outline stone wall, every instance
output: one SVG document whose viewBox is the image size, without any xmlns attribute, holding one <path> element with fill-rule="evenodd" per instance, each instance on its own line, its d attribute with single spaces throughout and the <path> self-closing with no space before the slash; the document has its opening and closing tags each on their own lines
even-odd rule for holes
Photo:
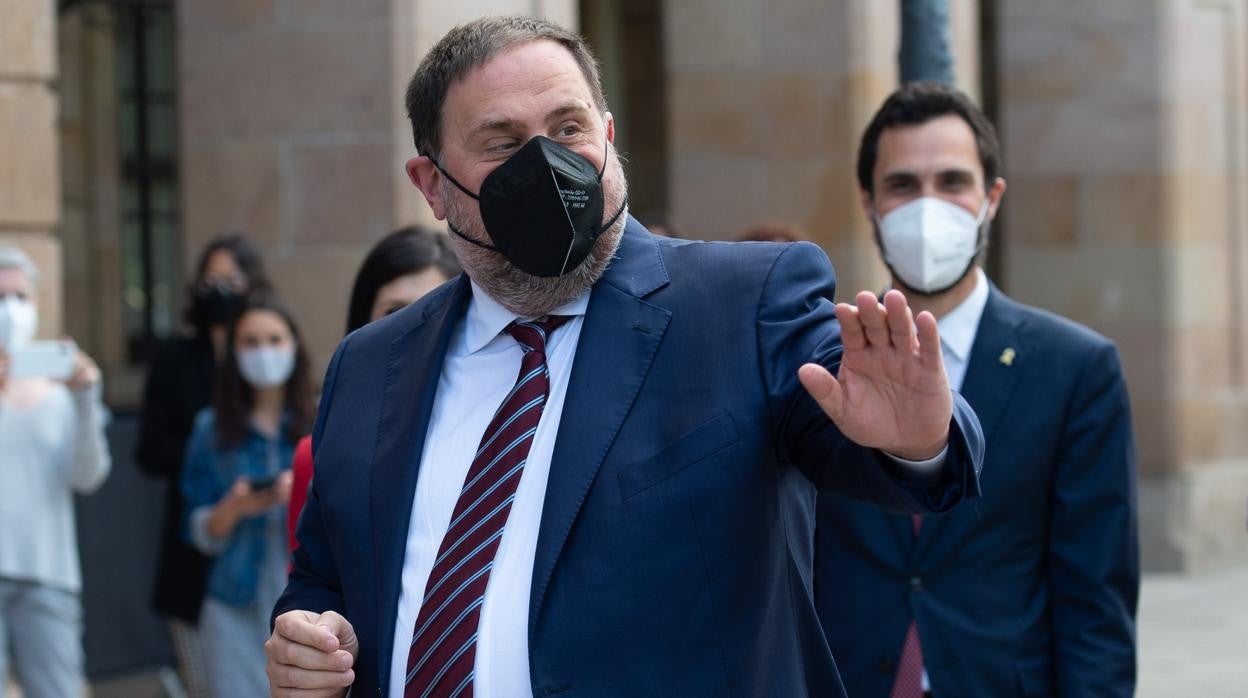
<svg viewBox="0 0 1248 698">
<path fill-rule="evenodd" d="M 4 20 L 0 22 L 0 155 L 0 231 L 0 244 L 15 245 L 29 253 L 40 270 L 38 297 L 40 316 L 40 337 L 56 337 L 61 335 L 61 276 L 60 247 L 54 235 L 60 216 L 60 177 L 57 136 L 58 99 L 54 86 L 57 78 L 55 4 L 44 0 L 5 0 Z"/>
<path fill-rule="evenodd" d="M 1194 569 L 1248 559 L 1244 530 L 1248 475 L 1248 400 L 1245 381 L 1246 275 L 1245 154 L 1245 13 L 1243 0 L 1140 3 L 1133 0 L 1086 0 L 1078 3 L 1007 0 L 999 3 L 1001 125 L 1008 190 L 1005 209 L 1004 284 L 1011 294 L 1089 325 L 1118 342 L 1131 391 L 1140 468 L 1142 544 L 1146 569 Z"/>
<path fill-rule="evenodd" d="M 402 103 L 405 85 L 424 52 L 452 26 L 484 14 L 532 11 L 575 26 L 574 0 L 502 1 L 363 0 L 349 3 L 329 0 L 184 0 L 178 3 L 179 71 L 184 239 L 188 265 L 205 243 L 223 231 L 246 231 L 259 244 L 276 283 L 299 320 L 319 372 L 343 332 L 350 285 L 367 248 L 392 229 L 418 221 L 433 222 L 420 194 L 408 181 L 402 164 L 415 153 Z"/>
</svg>

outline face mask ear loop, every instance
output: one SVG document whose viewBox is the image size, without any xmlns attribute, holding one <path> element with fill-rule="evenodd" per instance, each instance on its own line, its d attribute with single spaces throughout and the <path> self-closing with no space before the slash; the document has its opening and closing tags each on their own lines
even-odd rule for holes
<svg viewBox="0 0 1248 698">
<path fill-rule="evenodd" d="M 597 180 L 601 183 L 607 164 L 609 152 L 610 141 L 604 138 L 604 155 L 602 168 L 597 172 Z"/>
<path fill-rule="evenodd" d="M 988 246 L 988 232 L 985 227 L 989 210 L 989 200 L 986 199 L 976 220 L 976 230 L 977 242 L 975 252 L 972 258 L 972 264 Z"/>
<path fill-rule="evenodd" d="M 444 176 L 456 187 L 468 196 L 475 200 L 479 200 L 479 195 L 471 192 L 458 182 L 447 170 L 442 167 L 438 161 L 431 156 L 427 156 L 429 159 L 442 174 Z"/>
</svg>

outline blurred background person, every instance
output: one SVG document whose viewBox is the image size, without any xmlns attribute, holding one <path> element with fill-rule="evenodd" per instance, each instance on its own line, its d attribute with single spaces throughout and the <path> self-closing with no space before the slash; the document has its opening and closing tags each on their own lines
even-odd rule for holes
<svg viewBox="0 0 1248 698">
<path fill-rule="evenodd" d="M 190 698 L 202 698 L 208 695 L 197 627 L 206 582 L 207 558 L 185 540 L 181 531 L 184 510 L 180 484 L 183 461 L 194 418 L 211 401 L 215 371 L 226 354 L 227 324 L 250 291 L 270 288 L 260 255 L 244 235 L 233 233 L 210 242 L 200 254 L 194 279 L 189 286 L 184 321 L 193 330 L 190 336 L 168 339 L 158 347 L 147 378 L 135 458 L 140 469 L 150 476 L 163 479 L 167 482 L 161 548 L 154 585 L 153 608 L 168 620 L 180 676 Z"/>
<path fill-rule="evenodd" d="M 370 322 L 377 320 L 407 306 L 460 273 L 461 269 L 446 234 L 424 226 L 417 225 L 398 229 L 380 240 L 367 254 L 355 279 L 349 303 L 346 333 L 350 333 Z M 313 473 L 313 463 L 310 436 L 305 436 L 297 445 L 292 465 L 293 485 L 288 511 L 289 543 L 291 551 L 297 546 L 295 530 Z"/>
<path fill-rule="evenodd" d="M 898 90 L 881 106 L 861 138 L 857 172 L 862 207 L 875 226 L 876 241 L 895 288 L 903 291 L 915 312 L 928 310 L 937 318 L 946 373 L 981 419 L 986 445 L 980 501 L 945 514 L 922 517 L 886 513 L 834 495 L 818 495 L 815 603 L 849 695 L 894 697 L 1132 696 L 1136 677 L 1135 616 L 1139 585 L 1134 450 L 1127 392 L 1115 344 L 1081 325 L 1009 298 L 992 284 L 977 263 L 1007 186 L 999 174 L 999 146 L 992 123 L 966 95 L 944 84 L 915 82 Z"/>
<path fill-rule="evenodd" d="M 740 234 L 737 241 L 770 242 L 789 243 L 810 240 L 809 236 L 798 226 L 780 221 L 764 221 L 752 225 Z"/>
<path fill-rule="evenodd" d="M 267 693 L 263 647 L 269 632 L 269 614 L 285 585 L 288 550 L 285 523 L 291 483 L 288 467 L 296 441 L 311 430 L 314 409 L 308 362 L 296 325 L 289 314 L 267 292 L 247 298 L 228 331 L 225 357 L 217 373 L 213 405 L 198 414 L 188 443 L 182 477 L 189 540 L 211 560 L 199 627 L 211 696 L 261 696 Z"/>
<path fill-rule="evenodd" d="M 106 413 L 101 401 L 100 372 L 91 358 L 76 348 L 70 375 L 62 381 L 34 375 L 14 375 L 14 353 L 32 342 L 39 322 L 35 291 L 37 270 L 28 256 L 15 248 L 0 246 L 0 472 L 4 480 L 0 490 L 0 695 L 3 695 L 10 662 L 26 698 L 62 698 L 81 694 L 83 683 L 81 577 L 75 523 L 73 493 L 90 494 L 106 479 L 111 463 L 104 431 Z"/>
<path fill-rule="evenodd" d="M 654 235 L 676 239 L 683 239 L 684 237 L 680 228 L 666 211 L 659 209 L 653 209 L 636 216 L 646 229 Z"/>
</svg>

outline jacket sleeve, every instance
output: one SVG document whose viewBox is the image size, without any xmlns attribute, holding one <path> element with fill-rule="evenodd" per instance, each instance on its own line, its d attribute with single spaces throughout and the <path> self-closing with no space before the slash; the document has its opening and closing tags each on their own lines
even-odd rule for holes
<svg viewBox="0 0 1248 698">
<path fill-rule="evenodd" d="M 1107 343 L 1082 369 L 1068 410 L 1051 494 L 1048 563 L 1052 601 L 1052 619 L 1059 695 L 1133 696 L 1136 668 L 1135 643 L 1135 618 L 1139 586 L 1139 555 L 1137 534 L 1135 460 L 1127 392 L 1116 350 Z"/>
<path fill-rule="evenodd" d="M 277 616 L 292 610 L 303 610 L 318 613 L 333 611 L 346 615 L 337 565 L 322 516 L 320 499 L 317 492 L 317 481 L 313 477 L 296 528 L 297 548 L 293 549 L 290 575 L 287 586 L 276 604 L 271 617 L 271 625 Z M 317 417 L 312 436 L 312 460 L 315 461 L 315 453 L 325 429 L 325 424 L 331 413 L 339 365 L 350 341 L 349 336 L 335 352 L 327 371 Z"/>
<path fill-rule="evenodd" d="M 834 308 L 835 274 L 823 250 L 807 242 L 789 246 L 775 258 L 760 296 L 757 318 L 760 369 L 767 389 L 781 461 L 799 467 L 821 492 L 833 492 L 878 505 L 893 512 L 936 513 L 947 511 L 964 498 L 979 496 L 978 474 L 983 460 L 983 438 L 977 418 L 961 397 L 955 394 L 948 452 L 944 465 L 935 472 L 920 475 L 877 450 L 861 447 L 845 438 L 797 380 L 797 370 L 805 362 L 821 363 L 834 374 L 838 373 L 842 351 L 839 325 Z"/>
<path fill-rule="evenodd" d="M 185 505 L 181 526 L 184 539 L 205 555 L 219 554 L 224 548 L 228 539 L 215 539 L 207 533 L 207 521 L 212 509 L 225 494 L 231 483 L 224 482 L 217 466 L 215 443 L 215 423 L 211 409 L 207 408 L 198 414 L 186 447 L 180 485 Z"/>
<path fill-rule="evenodd" d="M 153 361 L 145 386 L 139 433 L 134 459 L 141 471 L 151 477 L 174 478 L 178 475 L 187 443 L 187 435 L 184 424 L 177 423 L 180 410 L 173 408 L 180 398 L 176 387 L 181 384 L 176 378 L 177 367 L 174 363 L 175 354 L 166 347 Z"/>
</svg>

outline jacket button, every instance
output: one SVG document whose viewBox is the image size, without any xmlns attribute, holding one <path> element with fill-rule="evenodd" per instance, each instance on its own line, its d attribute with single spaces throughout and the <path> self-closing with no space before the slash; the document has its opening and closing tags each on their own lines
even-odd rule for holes
<svg viewBox="0 0 1248 698">
<path fill-rule="evenodd" d="M 909 579 L 910 588 L 912 592 L 917 593 L 922 591 L 923 587 L 922 579 L 918 576 L 914 576 Z"/>
<path fill-rule="evenodd" d="M 878 664 L 878 668 L 882 673 L 891 674 L 895 670 L 896 662 L 894 658 L 890 656 L 883 656 Z"/>
</svg>

